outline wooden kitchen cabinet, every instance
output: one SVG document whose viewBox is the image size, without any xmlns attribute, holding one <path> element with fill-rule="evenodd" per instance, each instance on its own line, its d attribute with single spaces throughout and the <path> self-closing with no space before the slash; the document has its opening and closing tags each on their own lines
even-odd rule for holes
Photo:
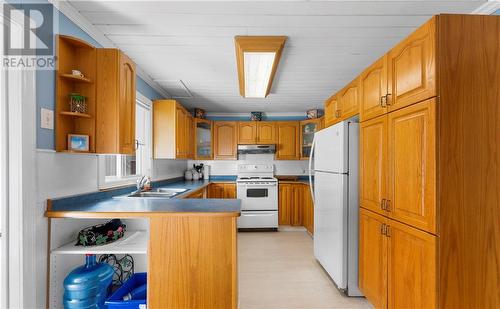
<svg viewBox="0 0 500 309">
<path fill-rule="evenodd" d="M 193 129 L 192 118 L 187 110 L 175 100 L 157 100 L 153 101 L 153 157 L 156 159 L 186 159 L 194 157 L 193 140 Z"/>
<path fill-rule="evenodd" d="M 300 155 L 299 134 L 300 126 L 299 122 L 295 121 L 285 121 L 283 122 L 277 122 L 276 126 L 277 130 L 277 148 L 275 156 L 276 160 L 300 160 Z"/>
<path fill-rule="evenodd" d="M 96 152 L 103 154 L 125 154 L 134 155 L 136 143 L 135 138 L 136 84 L 135 86 L 136 72 L 135 64 L 124 53 L 117 49 L 101 48 L 97 51 L 96 111 Z"/>
<path fill-rule="evenodd" d="M 230 199 L 235 199 L 236 197 L 236 184 L 234 183 L 211 183 L 208 187 L 208 196 L 209 198 Z"/>
<path fill-rule="evenodd" d="M 313 223 L 314 219 L 313 208 L 313 204 L 310 193 L 309 185 L 298 182 L 291 182 L 289 183 L 279 183 L 279 198 L 278 221 L 279 225 L 304 226 L 312 235 L 313 231 Z"/>
<path fill-rule="evenodd" d="M 302 185 L 303 195 L 303 199 L 304 203 L 303 206 L 303 225 L 312 236 L 314 233 L 314 204 L 313 199 L 311 194 L 310 185 L 304 184 Z"/>
<path fill-rule="evenodd" d="M 359 287 L 365 296 L 375 308 L 387 308 L 387 245 L 388 239 L 383 233 L 386 225 L 387 219 L 366 209 L 360 208 L 359 213 L 359 241 L 358 245 L 359 249 L 358 269 L 359 275 Z"/>
<path fill-rule="evenodd" d="M 214 123 L 214 160 L 237 160 L 237 122 L 231 121 L 218 121 Z"/>
<path fill-rule="evenodd" d="M 388 114 L 388 190 L 386 210 L 391 218 L 432 233 L 436 233 L 436 150 L 435 146 L 436 130 L 436 119 L 435 114 L 436 102 L 434 98 Z"/>
<path fill-rule="evenodd" d="M 498 141 L 498 97 L 492 94 L 500 92 L 500 74 L 491 74 L 500 71 L 500 54 L 497 43 L 500 37 L 500 16 L 452 15 L 444 14 L 434 17 L 390 51 L 387 55 L 388 93 L 380 102 L 387 105 L 387 111 L 376 110 L 376 99 L 382 92 L 376 89 L 378 83 L 376 70 L 382 70 L 382 63 L 371 66 L 361 77 L 362 100 L 369 99 L 371 103 L 361 106 L 360 145 L 360 287 L 367 298 L 377 308 L 500 308 L 499 279 L 496 257 L 500 256 L 500 234 L 495 232 L 500 224 L 500 200 L 496 197 L 500 184 L 497 165 L 500 160 L 500 145 Z M 380 251 L 386 252 L 386 272 L 381 266 Z M 371 94 L 364 94 L 365 84 L 370 84 Z M 376 229 L 380 226 L 384 241 L 376 233 Z M 373 81 L 363 80 L 371 73 Z"/>
<path fill-rule="evenodd" d="M 437 298 L 435 270 L 436 264 L 436 236 L 424 232 L 394 220 L 389 219 L 362 208 L 360 212 L 359 243 L 359 286 L 364 295 L 375 308 L 436 308 L 436 302 Z"/>
<path fill-rule="evenodd" d="M 313 138 L 314 140 L 314 133 L 318 131 L 322 128 L 322 121 L 321 117 L 316 119 L 312 119 L 306 120 L 300 122 L 300 134 L 299 138 L 300 144 L 300 159 L 305 160 L 309 159 L 311 153 Z"/>
<path fill-rule="evenodd" d="M 256 122 L 238 122 L 238 144 L 255 144 L 257 141 L 257 126 Z"/>
<path fill-rule="evenodd" d="M 387 103 L 389 112 L 429 98 L 436 96 L 436 49 L 437 51 L 436 21 L 437 17 L 433 17 L 432 19 L 419 28 L 391 50 L 388 54 L 388 86 Z"/>
<path fill-rule="evenodd" d="M 388 293 L 387 298 L 388 308 L 392 309 L 405 308 L 437 308 L 436 256 L 437 252 L 436 241 L 436 236 L 427 233 L 394 220 L 388 220 L 386 229 L 387 247 L 387 262 L 388 268 L 387 275 Z"/>
<path fill-rule="evenodd" d="M 193 121 L 195 141 L 194 143 L 194 155 L 196 160 L 209 160 L 213 159 L 213 122 L 209 120 L 197 118 L 194 118 Z"/>
<path fill-rule="evenodd" d="M 293 192 L 293 184 L 283 184 L 279 183 L 279 193 L 278 200 L 279 198 L 278 217 L 278 225 L 291 225 L 292 207 L 294 197 Z"/>
<path fill-rule="evenodd" d="M 190 198 L 201 199 L 206 198 L 207 194 L 206 193 L 206 187 L 204 187 L 202 188 L 197 190 L 191 193 L 187 196 L 184 198 Z"/>
<path fill-rule="evenodd" d="M 386 199 L 388 199 L 387 190 L 387 168 L 388 164 L 387 159 L 387 129 L 388 123 L 387 117 L 385 115 L 360 123 L 359 148 L 359 200 L 360 206 L 381 214 L 385 214 L 384 205 Z"/>
<path fill-rule="evenodd" d="M 368 120 L 387 113 L 386 97 L 387 93 L 387 55 L 385 55 L 378 60 L 362 73 L 359 80 L 360 98 L 360 106 L 359 111 L 360 117 L 360 121 Z"/>
<path fill-rule="evenodd" d="M 238 122 L 238 144 L 273 144 L 277 142 L 275 136 L 276 134 L 275 123 L 273 122 L 249 121 L 251 122 Z"/>
<path fill-rule="evenodd" d="M 349 118 L 359 113 L 359 84 L 357 78 L 350 83 L 350 84 L 345 87 L 337 94 L 338 104 L 338 117 L 344 120 Z"/>
<path fill-rule="evenodd" d="M 339 121 L 338 112 L 338 103 L 337 96 L 333 95 L 325 101 L 324 106 L 324 111 L 325 113 L 324 118 L 324 122 L 325 128 L 330 126 L 334 124 Z"/>
</svg>

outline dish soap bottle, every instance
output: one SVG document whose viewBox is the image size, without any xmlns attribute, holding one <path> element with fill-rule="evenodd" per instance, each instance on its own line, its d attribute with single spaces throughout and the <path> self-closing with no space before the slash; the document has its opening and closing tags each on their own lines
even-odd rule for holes
<svg viewBox="0 0 500 309">
<path fill-rule="evenodd" d="M 68 274 L 64 281 L 64 294 L 63 298 L 64 308 L 69 309 L 98 308 L 105 308 L 104 302 L 108 294 L 108 289 L 112 281 L 114 271 L 112 267 L 105 263 L 96 263 L 96 254 L 86 254 L 86 264 L 76 268 Z"/>
</svg>

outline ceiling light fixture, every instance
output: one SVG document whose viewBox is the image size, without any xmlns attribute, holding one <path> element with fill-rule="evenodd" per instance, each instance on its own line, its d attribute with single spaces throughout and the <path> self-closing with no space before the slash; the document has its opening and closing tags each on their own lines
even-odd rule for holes
<svg viewBox="0 0 500 309">
<path fill-rule="evenodd" d="M 269 94 L 276 71 L 287 36 L 235 36 L 235 43 L 240 95 L 246 98 L 265 98 Z"/>
</svg>

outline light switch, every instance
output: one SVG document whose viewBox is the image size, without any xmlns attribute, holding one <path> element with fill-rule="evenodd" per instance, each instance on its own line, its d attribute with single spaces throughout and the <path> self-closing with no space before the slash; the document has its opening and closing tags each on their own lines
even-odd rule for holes
<svg viewBox="0 0 500 309">
<path fill-rule="evenodd" d="M 41 128 L 53 130 L 54 128 L 54 114 L 53 110 L 45 109 L 46 108 L 41 108 Z"/>
</svg>

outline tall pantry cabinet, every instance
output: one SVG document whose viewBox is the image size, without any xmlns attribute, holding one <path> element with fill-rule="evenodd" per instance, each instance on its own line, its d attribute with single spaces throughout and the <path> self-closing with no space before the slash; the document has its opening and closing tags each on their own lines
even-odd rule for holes
<svg viewBox="0 0 500 309">
<path fill-rule="evenodd" d="M 405 39 L 360 75 L 360 200 L 359 285 L 368 300 L 378 308 L 500 308 L 500 231 L 500 142 L 500 17 L 472 15 L 440 15 L 433 18 Z"/>
</svg>

